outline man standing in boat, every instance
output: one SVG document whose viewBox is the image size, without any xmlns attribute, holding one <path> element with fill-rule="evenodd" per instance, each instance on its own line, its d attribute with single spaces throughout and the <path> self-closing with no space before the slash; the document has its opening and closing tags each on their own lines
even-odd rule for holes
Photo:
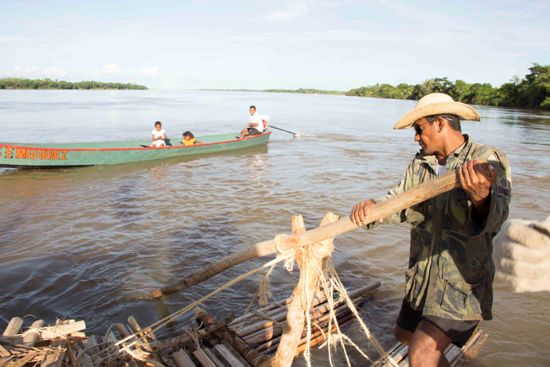
<svg viewBox="0 0 550 367">
<path fill-rule="evenodd" d="M 255 106 L 253 105 L 249 107 L 250 116 L 247 128 L 243 129 L 240 134 L 240 139 L 244 138 L 251 135 L 258 135 L 263 133 L 265 129 L 263 120 L 261 116 L 257 111 Z"/>
<path fill-rule="evenodd" d="M 398 340 L 409 345 L 410 366 L 447 366 L 448 362 L 443 353 L 446 347 L 451 343 L 461 346 L 468 340 L 481 320 L 490 320 L 493 294 L 492 286 L 495 270 L 492 258 L 492 240 L 508 216 L 511 193 L 511 174 L 506 156 L 496 148 L 475 143 L 461 132 L 460 120 L 480 120 L 479 114 L 472 106 L 453 101 L 450 96 L 440 93 L 432 93 L 419 100 L 415 108 L 401 118 L 393 128 L 398 129 L 413 127 L 415 131 L 414 139 L 420 146 L 420 150 L 409 165 L 400 183 L 383 198 L 364 200 L 354 206 L 351 215 L 352 221 L 358 225 L 369 224 L 369 208 L 376 203 L 408 190 L 448 171 L 459 170 L 461 187 L 383 219 L 383 223 L 395 223 L 408 222 L 411 226 L 409 268 L 406 273 L 406 292 L 396 324 L 395 335 Z"/>
</svg>

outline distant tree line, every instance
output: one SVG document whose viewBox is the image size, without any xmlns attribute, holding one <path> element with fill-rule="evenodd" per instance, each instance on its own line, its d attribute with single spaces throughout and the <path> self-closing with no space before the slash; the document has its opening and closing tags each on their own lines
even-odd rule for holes
<svg viewBox="0 0 550 367">
<path fill-rule="evenodd" d="M 85 90 L 98 89 L 143 90 L 147 90 L 146 86 L 129 83 L 117 83 L 109 82 L 87 81 L 73 82 L 45 79 L 32 79 L 10 78 L 0 79 L 0 89 L 59 89 L 68 90 L 72 89 Z"/>
<path fill-rule="evenodd" d="M 529 73 L 522 79 L 517 77 L 499 87 L 494 87 L 488 83 L 468 83 L 459 79 L 453 83 L 445 77 L 426 80 L 422 83 L 413 85 L 402 83 L 395 86 L 388 84 L 378 84 L 349 90 L 345 94 L 349 96 L 358 96 L 417 100 L 428 93 L 439 92 L 448 94 L 458 101 L 471 104 L 528 108 L 535 108 L 550 109 L 550 65 L 540 65 L 536 63 L 529 69 Z"/>
<path fill-rule="evenodd" d="M 324 94 L 343 95 L 347 93 L 342 91 L 328 90 L 324 90 L 309 88 L 300 88 L 298 89 L 270 89 L 262 90 L 263 92 L 282 93 L 288 93 L 309 94 Z"/>
</svg>

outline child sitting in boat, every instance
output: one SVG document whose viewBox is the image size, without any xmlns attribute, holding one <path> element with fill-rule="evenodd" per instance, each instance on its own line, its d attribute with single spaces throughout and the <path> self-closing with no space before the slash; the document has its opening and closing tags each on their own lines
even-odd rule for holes
<svg viewBox="0 0 550 367">
<path fill-rule="evenodd" d="M 192 146 L 196 144 L 197 142 L 196 138 L 194 136 L 190 131 L 187 131 L 183 133 L 183 135 L 182 144 L 185 146 Z"/>
<path fill-rule="evenodd" d="M 160 121 L 156 121 L 154 125 L 154 129 L 152 131 L 152 142 L 151 147 L 154 148 L 159 148 L 166 147 L 166 140 L 168 139 L 166 133 L 164 129 L 162 129 L 162 124 Z"/>
</svg>

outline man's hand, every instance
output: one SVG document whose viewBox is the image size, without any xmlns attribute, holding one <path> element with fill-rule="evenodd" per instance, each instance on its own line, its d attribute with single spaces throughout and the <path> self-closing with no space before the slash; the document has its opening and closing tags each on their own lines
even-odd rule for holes
<svg viewBox="0 0 550 367">
<path fill-rule="evenodd" d="M 492 184 L 496 182 L 497 175 L 495 169 L 491 164 L 485 163 L 481 163 L 475 160 L 469 161 L 463 164 L 459 171 L 460 180 L 462 187 L 468 194 L 472 203 L 476 208 L 484 204 L 484 203 L 490 194 Z"/>
<path fill-rule="evenodd" d="M 350 217 L 353 223 L 357 225 L 364 225 L 369 223 L 368 218 L 368 213 L 369 209 L 375 205 L 374 201 L 369 199 L 361 201 L 353 206 L 352 211 Z"/>
</svg>

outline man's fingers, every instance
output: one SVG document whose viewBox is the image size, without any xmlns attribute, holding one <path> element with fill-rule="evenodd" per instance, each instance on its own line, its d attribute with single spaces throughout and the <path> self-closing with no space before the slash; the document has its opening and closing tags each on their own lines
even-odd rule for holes
<svg viewBox="0 0 550 367">
<path fill-rule="evenodd" d="M 468 162 L 461 167 L 461 170 L 464 181 L 462 184 L 464 189 L 469 189 L 472 185 L 472 184 L 469 173 L 468 166 Z"/>
<path fill-rule="evenodd" d="M 368 215 L 368 209 L 372 203 L 368 200 L 364 200 L 364 201 L 358 203 L 353 206 L 352 211 L 350 215 L 350 220 L 357 225 L 362 225 L 366 223 Z"/>
<path fill-rule="evenodd" d="M 353 223 L 358 224 L 359 224 L 356 217 L 357 209 L 358 204 L 355 204 L 352 209 L 352 211 L 350 215 L 350 217 Z"/>
<path fill-rule="evenodd" d="M 365 211 L 365 202 L 361 202 L 359 205 L 358 216 L 360 225 L 361 224 L 363 224 L 366 218 Z"/>
<path fill-rule="evenodd" d="M 472 185 L 475 186 L 479 184 L 480 182 L 480 178 L 478 173 L 476 169 L 477 163 L 477 161 L 470 161 L 472 162 L 468 162 L 467 168 L 470 180 Z"/>
<path fill-rule="evenodd" d="M 356 204 L 355 204 L 352 210 L 351 218 L 353 222 L 357 225 L 361 225 L 362 223 L 360 216 L 361 210 L 361 202 Z"/>
</svg>

